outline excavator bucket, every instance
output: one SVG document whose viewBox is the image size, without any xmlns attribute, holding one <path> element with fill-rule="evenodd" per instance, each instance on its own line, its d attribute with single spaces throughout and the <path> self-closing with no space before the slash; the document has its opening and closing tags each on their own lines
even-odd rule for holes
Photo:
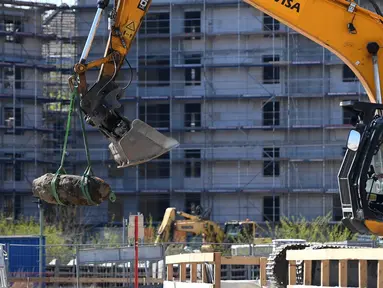
<svg viewBox="0 0 383 288">
<path fill-rule="evenodd" d="M 120 139 L 109 144 L 109 148 L 112 154 L 114 159 L 118 164 L 117 168 L 122 168 L 137 165 L 151 160 L 158 157 L 176 147 L 179 145 L 179 141 L 164 135 L 149 125 L 138 119 L 136 119 L 131 122 L 131 129 L 124 134 Z"/>
</svg>

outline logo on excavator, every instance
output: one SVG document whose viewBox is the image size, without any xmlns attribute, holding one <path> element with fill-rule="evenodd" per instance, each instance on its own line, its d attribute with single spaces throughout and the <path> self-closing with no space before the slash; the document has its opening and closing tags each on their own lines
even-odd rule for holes
<svg viewBox="0 0 383 288">
<path fill-rule="evenodd" d="M 298 14 L 300 12 L 300 8 L 301 4 L 299 2 L 295 2 L 294 4 L 294 0 L 274 0 L 275 2 L 279 2 L 280 4 L 285 6 L 286 7 L 291 9 L 291 10 L 295 9 Z"/>
<path fill-rule="evenodd" d="M 149 0 L 140 0 L 140 1 L 137 7 L 138 8 L 144 11 L 145 11 L 146 8 L 148 4 Z"/>
<path fill-rule="evenodd" d="M 193 226 L 189 225 L 191 226 L 182 225 L 181 228 L 182 229 L 193 229 Z"/>
</svg>

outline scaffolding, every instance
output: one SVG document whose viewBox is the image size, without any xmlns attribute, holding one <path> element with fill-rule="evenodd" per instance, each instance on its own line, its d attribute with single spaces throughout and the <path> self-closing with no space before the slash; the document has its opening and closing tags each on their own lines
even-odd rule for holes
<svg viewBox="0 0 383 288">
<path fill-rule="evenodd" d="M 32 201 L 31 192 L 32 180 L 50 170 L 57 165 L 57 152 L 59 148 L 58 138 L 61 133 L 54 124 L 62 121 L 59 110 L 55 108 L 55 103 L 61 103 L 67 92 L 64 79 L 73 65 L 74 48 L 70 49 L 71 41 L 67 31 L 73 31 L 74 26 L 73 19 L 67 17 L 54 27 L 48 18 L 52 15 L 57 18 L 63 15 L 60 7 L 48 3 L 28 1 L 2 1 L 0 5 L 1 9 L 0 16 L 0 79 L 1 114 L 0 137 L 1 141 L 0 160 L 2 175 L 0 182 L 1 198 L 1 209 L 7 217 L 16 217 L 21 214 L 27 217 L 36 215 L 37 207 Z M 47 116 L 53 108 L 57 112 L 51 117 Z M 65 63 L 65 57 L 71 59 L 72 63 Z"/>
<path fill-rule="evenodd" d="M 180 142 L 180 147 L 149 163 L 121 170 L 116 168 L 107 147 L 107 141 L 95 128 L 87 127 L 94 172 L 110 184 L 123 204 L 93 209 L 92 215 L 102 222 L 108 220 L 107 210 L 119 210 L 118 214 L 140 211 L 147 215 L 151 208 L 157 222 L 164 207 L 173 206 L 187 210 L 193 201 L 212 210 L 212 219 L 221 222 L 232 219 L 251 218 L 258 222 L 277 222 L 282 215 L 290 217 L 301 214 L 309 219 L 333 211 L 334 221 L 339 219 L 338 187 L 336 177 L 343 154 L 347 132 L 350 128 L 348 115 L 343 115 L 338 102 L 345 99 L 367 99 L 363 88 L 352 73 L 336 56 L 270 17 L 240 1 L 216 0 L 154 1 L 127 57 L 130 65 L 123 66 L 116 81 L 123 87 L 134 77 L 121 100 L 123 104 L 122 112 L 130 119 L 139 118 Z M 65 108 L 62 104 L 68 95 L 67 79 L 76 60 L 80 57 L 96 8 L 92 1 L 81 0 L 74 6 L 44 7 L 34 10 L 35 27 L 31 37 L 42 43 L 42 48 L 33 61 L 35 75 L 31 82 L 30 100 L 26 99 L 28 92 L 18 93 L 19 88 L 7 96 L 15 108 L 20 101 L 28 101 L 31 110 L 26 123 L 4 136 L 13 154 L 12 161 L 33 161 L 35 170 L 25 174 L 26 181 L 0 183 L 1 190 L 14 193 L 29 192 L 32 179 L 57 167 L 65 122 Z M 82 146 L 80 125 L 76 121 L 71 136 L 67 165 L 73 174 L 83 173 L 86 164 L 86 158 Z M 103 16 L 88 61 L 102 57 L 108 37 L 107 26 L 110 6 Z M 27 141 L 18 144 L 17 131 L 29 128 L 33 132 Z M 89 84 L 96 80 L 98 71 L 89 71 L 87 78 Z M 18 57 L 32 54 L 29 48 L 13 53 Z M 28 154 L 29 158 L 15 158 L 19 150 Z M 1 151 L 8 151 L 5 143 L 1 145 Z M 15 32 L 26 38 L 25 32 Z M 39 12 L 48 11 L 43 18 Z M 17 63 L 8 60 L 1 63 Z"/>
</svg>

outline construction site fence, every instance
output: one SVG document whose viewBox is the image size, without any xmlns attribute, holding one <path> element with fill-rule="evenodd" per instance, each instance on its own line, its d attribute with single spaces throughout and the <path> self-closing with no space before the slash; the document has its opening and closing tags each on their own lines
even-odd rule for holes
<svg viewBox="0 0 383 288">
<path fill-rule="evenodd" d="M 287 288 L 300 287 L 338 287 L 383 288 L 383 248 L 358 248 L 356 249 L 333 249 L 303 250 L 287 251 L 286 256 L 288 263 L 288 276 L 289 282 Z M 298 267 L 303 269 L 303 283 L 297 283 L 299 282 L 296 276 Z"/>
<path fill-rule="evenodd" d="M 105 241 L 106 244 L 49 245 L 9 244 L 0 243 L 4 248 L 7 254 L 6 264 L 10 286 L 31 287 L 39 287 L 40 284 L 48 287 L 134 287 L 135 248 L 133 244 L 111 244 L 113 241 Z M 163 283 L 167 276 L 166 256 L 196 253 L 201 246 L 201 242 L 171 242 L 173 243 L 147 244 L 138 244 L 138 281 L 140 287 L 163 287 Z M 253 245 L 246 243 L 226 243 L 210 244 L 224 257 L 240 256 L 267 257 L 271 253 L 273 248 L 271 244 L 261 245 L 255 249 Z M 238 263 L 222 265 L 220 274 L 222 280 L 237 280 L 260 279 L 259 261 L 253 265 L 246 265 Z M 175 264 L 172 273 L 172 277 L 179 277 L 183 268 Z M 190 277 L 190 267 L 188 266 L 187 273 Z"/>
<path fill-rule="evenodd" d="M 220 288 L 223 286 L 221 280 L 225 280 L 222 276 L 222 268 L 225 266 L 258 266 L 259 270 L 258 277 L 258 281 L 247 281 L 242 284 L 250 284 L 259 283 L 261 288 L 267 284 L 266 277 L 266 273 L 267 257 L 241 256 L 222 256 L 222 253 L 218 252 L 211 252 L 209 253 L 194 253 L 168 256 L 166 257 L 167 273 L 167 277 L 164 283 L 164 287 L 174 287 L 174 281 L 184 283 L 188 282 L 188 286 L 181 286 L 184 287 L 209 287 Z M 178 275 L 174 275 L 174 265 L 178 265 L 179 269 Z M 239 283 L 229 283 L 233 287 L 237 287 Z M 207 283 L 211 283 L 213 285 L 206 286 Z M 246 288 L 250 286 L 242 286 Z"/>
</svg>

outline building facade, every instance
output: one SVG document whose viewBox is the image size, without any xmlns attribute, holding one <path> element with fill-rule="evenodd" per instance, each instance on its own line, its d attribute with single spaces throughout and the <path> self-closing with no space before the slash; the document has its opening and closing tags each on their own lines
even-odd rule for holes
<svg viewBox="0 0 383 288">
<path fill-rule="evenodd" d="M 122 111 L 128 119 L 140 118 L 163 133 L 177 139 L 182 145 L 158 159 L 131 168 L 117 169 L 107 147 L 108 141 L 96 130 L 87 125 L 87 134 L 94 173 L 109 183 L 117 195 L 117 201 L 81 210 L 88 223 L 121 222 L 122 218 L 138 211 L 158 222 L 167 206 L 189 211 L 192 202 L 210 210 L 212 220 L 222 223 L 229 220 L 249 218 L 258 222 L 278 222 L 281 216 L 303 216 L 309 219 L 332 213 L 334 221 L 339 221 L 341 217 L 337 178 L 349 129 L 349 115 L 344 114 L 338 102 L 353 99 L 367 100 L 363 88 L 348 67 L 330 52 L 242 1 L 222 0 L 174 1 L 154 0 L 127 57 L 129 64 L 124 65 L 117 76 L 117 81 L 122 87 L 131 82 L 122 99 Z M 14 93 L 7 92 L 5 82 L 8 69 L 3 67 L 2 107 L 3 121 L 7 121 L 7 107 L 16 108 L 15 114 L 22 113 L 26 122 L 16 122 L 16 128 L 11 131 L 3 124 L 1 150 L 3 154 L 2 168 L 4 172 L 1 185 L 3 207 L 9 207 L 5 199 L 13 199 L 13 211 L 24 215 L 37 213 L 37 206 L 31 202 L 30 184 L 32 179 L 58 168 L 66 118 L 62 97 L 68 97 L 67 77 L 71 74 L 71 66 L 79 59 L 96 11 L 95 1 L 79 0 L 76 6 L 53 9 L 43 17 L 34 12 L 35 29 L 45 29 L 39 39 L 36 32 L 24 50 L 31 54 L 35 45 L 38 57 L 43 57 L 53 67 L 51 72 L 38 68 L 26 68 L 21 76 L 26 87 L 13 86 Z M 79 122 L 74 120 L 66 163 L 71 174 L 81 174 L 87 166 Z M 88 61 L 103 57 L 108 37 L 107 28 L 109 8 L 102 18 Z M 10 177 L 7 166 L 20 155 L 22 167 Z M 0 41 L 5 57 L 17 44 L 8 44 L 3 33 Z M 73 19 L 73 29 L 62 31 L 60 23 L 64 19 Z M 87 80 L 90 85 L 96 80 L 98 69 L 87 73 Z M 41 147 L 48 147 L 49 156 L 43 153 Z M 49 105 L 45 104 L 43 98 L 50 98 Z M 17 49 L 17 56 L 26 54 Z M 18 113 L 17 106 L 26 107 Z M 16 63 L 15 59 L 2 62 Z M 21 98 L 25 94 L 33 97 Z M 29 124 L 33 129 L 25 129 Z"/>
</svg>

